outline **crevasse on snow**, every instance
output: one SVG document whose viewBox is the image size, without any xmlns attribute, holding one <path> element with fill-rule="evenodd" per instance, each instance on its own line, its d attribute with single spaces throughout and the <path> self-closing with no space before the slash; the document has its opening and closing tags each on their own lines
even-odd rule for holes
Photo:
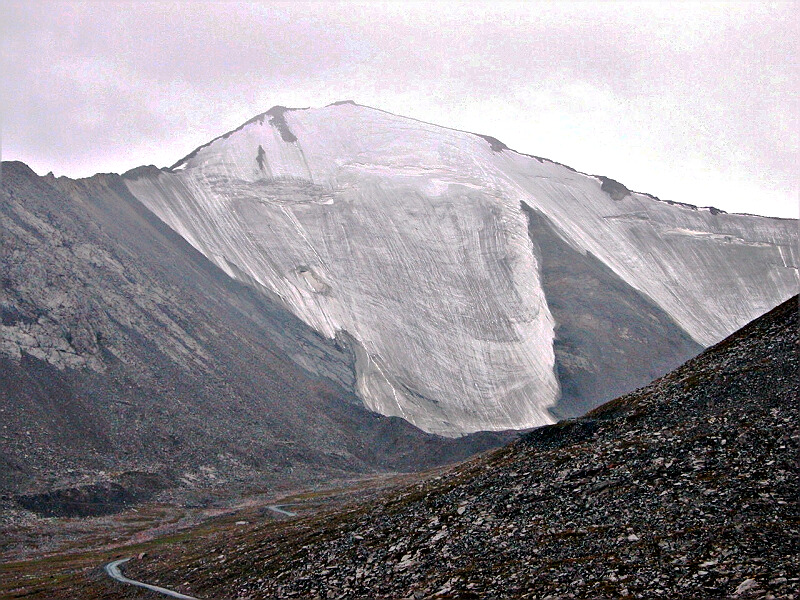
<svg viewBox="0 0 800 600">
<path fill-rule="evenodd" d="M 714 343 L 798 290 L 795 221 L 730 214 L 663 202 L 641 194 L 611 194 L 601 189 L 602 181 L 563 166 L 499 148 L 480 136 L 427 124 L 351 103 L 312 110 L 274 109 L 202 147 L 168 171 L 131 174 L 126 181 L 131 192 L 176 231 L 231 276 L 263 285 L 300 317 L 327 337 L 346 331 L 355 341 L 358 390 L 367 407 L 383 414 L 401 416 L 425 430 L 450 435 L 485 429 L 525 428 L 553 421 L 548 409 L 558 400 L 559 386 L 554 369 L 554 323 L 541 285 L 537 253 L 529 238 L 522 202 L 547 216 L 567 243 L 582 252 L 591 252 L 630 285 L 650 298 L 702 345 Z"/>
</svg>

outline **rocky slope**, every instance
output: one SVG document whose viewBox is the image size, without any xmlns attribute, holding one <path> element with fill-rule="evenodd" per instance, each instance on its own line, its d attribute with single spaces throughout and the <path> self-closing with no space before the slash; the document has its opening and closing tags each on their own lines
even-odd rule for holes
<svg viewBox="0 0 800 600">
<path fill-rule="evenodd" d="M 131 196 L 119 175 L 100 175 L 82 181 L 38 176 L 21 163 L 3 163 L 0 217 L 0 509 L 26 507 L 45 514 L 97 514 L 152 497 L 164 490 L 178 491 L 185 502 L 203 503 L 221 489 L 226 495 L 252 486 L 287 487 L 319 479 L 386 469 L 414 469 L 456 460 L 508 438 L 494 435 L 451 441 L 424 433 L 401 420 L 382 417 L 366 410 L 354 393 L 353 352 L 347 338 L 325 339 L 272 300 L 229 278 Z"/>
<path fill-rule="evenodd" d="M 370 505 L 295 520 L 282 528 L 263 523 L 211 532 L 190 544 L 176 543 L 125 567 L 129 575 L 139 580 L 160 582 L 203 598 L 576 598 L 797 598 L 800 587 L 800 454 L 798 297 L 794 298 L 644 389 L 606 404 L 585 417 L 534 430 L 514 443 Z"/>
<path fill-rule="evenodd" d="M 425 430 L 452 435 L 483 429 L 523 428 L 552 422 L 555 416 L 575 416 L 605 400 L 645 384 L 798 291 L 796 221 L 737 215 L 668 202 L 632 192 L 611 179 L 586 175 L 549 161 L 513 152 L 493 138 L 442 128 L 350 103 L 339 103 L 321 109 L 293 110 L 276 107 L 191 153 L 170 169 L 141 168 L 124 175 L 130 192 L 226 273 L 266 292 L 326 338 L 347 335 L 355 352 L 356 391 L 368 409 L 403 417 Z"/>
</svg>

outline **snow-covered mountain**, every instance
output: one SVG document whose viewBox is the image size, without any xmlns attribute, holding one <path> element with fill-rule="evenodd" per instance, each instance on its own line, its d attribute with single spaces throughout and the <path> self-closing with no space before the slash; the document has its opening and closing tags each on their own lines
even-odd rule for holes
<svg viewBox="0 0 800 600">
<path fill-rule="evenodd" d="M 732 214 L 665 201 L 630 191 L 611 179 L 583 174 L 556 163 L 514 152 L 494 138 L 448 129 L 347 102 L 318 109 L 293 110 L 276 107 L 191 153 L 170 169 L 139 168 L 124 175 L 131 193 L 225 272 L 276 299 L 321 334 L 354 349 L 357 390 L 366 407 L 383 414 L 401 416 L 425 430 L 450 435 L 485 429 L 523 428 L 552 422 L 555 415 L 571 415 L 644 383 L 720 339 L 798 291 L 797 221 Z"/>
</svg>

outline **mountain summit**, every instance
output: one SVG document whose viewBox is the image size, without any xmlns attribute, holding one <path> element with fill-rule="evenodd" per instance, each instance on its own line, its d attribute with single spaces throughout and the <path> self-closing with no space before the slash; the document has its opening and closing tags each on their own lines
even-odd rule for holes
<svg viewBox="0 0 800 600">
<path fill-rule="evenodd" d="M 169 169 L 139 168 L 124 175 L 125 186 L 141 202 L 227 274 L 260 290 L 323 335 L 353 349 L 357 392 L 366 407 L 383 414 L 402 417 L 426 431 L 450 435 L 488 429 L 522 428 L 547 424 L 562 416 L 573 416 L 653 379 L 797 292 L 796 221 L 741 215 L 659 200 L 606 177 L 586 175 L 556 163 L 515 152 L 493 138 L 440 127 L 351 103 L 339 103 L 319 109 L 274 108 L 190 153 Z"/>
</svg>

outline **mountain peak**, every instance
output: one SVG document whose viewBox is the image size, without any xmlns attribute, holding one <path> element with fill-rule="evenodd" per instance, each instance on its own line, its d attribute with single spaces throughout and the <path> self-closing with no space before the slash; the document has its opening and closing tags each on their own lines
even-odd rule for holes
<svg viewBox="0 0 800 600">
<path fill-rule="evenodd" d="M 609 178 L 586 175 L 559 164 L 513 152 L 495 138 L 441 127 L 347 101 L 320 108 L 297 110 L 277 106 L 195 151 L 169 172 L 127 181 L 133 194 L 229 275 L 265 290 L 325 337 L 349 336 L 355 348 L 359 394 L 367 407 L 384 414 L 403 417 L 427 431 L 455 435 L 482 429 L 524 428 L 552 422 L 556 416 L 571 416 L 631 387 L 642 384 L 790 295 L 798 285 L 795 232 L 789 223 L 718 213 L 655 201 Z M 647 374 L 636 361 L 647 354 L 658 367 Z M 575 281 L 593 281 L 591 295 Z M 626 357 L 611 364 L 612 348 Z M 747 281 L 748 294 L 742 298 L 741 281 Z M 608 349 L 591 340 L 607 339 Z"/>
</svg>

